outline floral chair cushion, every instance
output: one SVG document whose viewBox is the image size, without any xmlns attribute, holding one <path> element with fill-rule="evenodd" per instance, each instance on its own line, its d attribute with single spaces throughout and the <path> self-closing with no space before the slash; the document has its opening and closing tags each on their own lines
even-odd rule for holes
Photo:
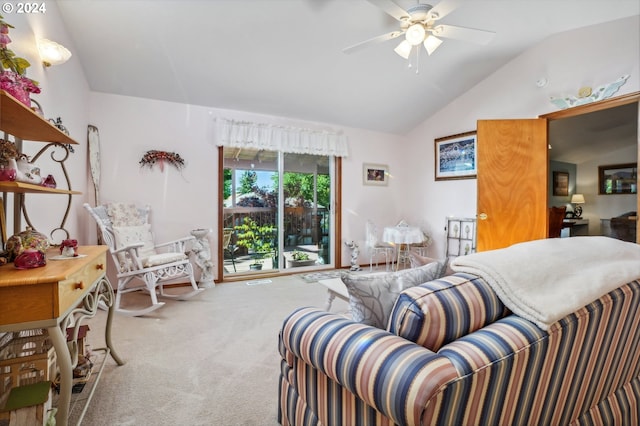
<svg viewBox="0 0 640 426">
<path fill-rule="evenodd" d="M 111 221 L 112 227 L 137 226 L 145 224 L 145 220 L 140 215 L 139 211 L 135 205 L 136 204 L 120 203 L 111 203 L 107 205 L 107 213 Z"/>
</svg>

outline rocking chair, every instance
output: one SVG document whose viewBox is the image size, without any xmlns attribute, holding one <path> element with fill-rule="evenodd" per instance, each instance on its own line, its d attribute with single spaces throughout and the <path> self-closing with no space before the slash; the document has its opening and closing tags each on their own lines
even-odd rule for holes
<svg viewBox="0 0 640 426">
<path fill-rule="evenodd" d="M 182 300 L 187 299 L 203 291 L 198 287 L 194 278 L 193 268 L 185 251 L 186 242 L 196 239 L 190 236 L 162 244 L 154 244 L 150 226 L 148 222 L 150 207 L 138 208 L 132 205 L 117 203 L 92 207 L 85 202 L 84 207 L 98 224 L 104 242 L 108 247 L 117 270 L 118 282 L 115 301 L 115 312 L 130 316 L 139 316 L 147 314 L 163 306 L 166 303 L 158 301 L 158 294 L 163 297 Z M 151 305 L 145 308 L 133 310 L 121 308 L 121 301 L 124 294 L 144 289 L 150 293 Z M 178 294 L 168 294 L 164 292 L 164 285 L 184 281 L 186 278 L 191 282 L 190 292 Z"/>
</svg>

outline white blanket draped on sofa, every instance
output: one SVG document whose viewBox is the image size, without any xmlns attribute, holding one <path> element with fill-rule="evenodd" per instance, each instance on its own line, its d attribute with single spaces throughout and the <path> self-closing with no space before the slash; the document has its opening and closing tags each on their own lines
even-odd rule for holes
<svg viewBox="0 0 640 426">
<path fill-rule="evenodd" d="M 551 324 L 622 285 L 640 278 L 640 245 L 606 237 L 590 236 L 580 237 L 542 239 L 513 245 L 506 248 L 457 257 L 451 263 L 451 268 L 455 271 L 472 273 L 481 277 L 490 285 L 508 308 L 516 314 L 533 322 L 546 331 Z"/>
</svg>

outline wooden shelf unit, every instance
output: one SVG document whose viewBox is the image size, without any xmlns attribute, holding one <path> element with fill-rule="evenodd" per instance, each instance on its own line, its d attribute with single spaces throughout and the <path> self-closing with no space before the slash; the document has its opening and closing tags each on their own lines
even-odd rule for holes
<svg viewBox="0 0 640 426">
<path fill-rule="evenodd" d="M 64 194 L 68 194 L 77 195 L 82 192 L 69 190 L 45 187 L 40 185 L 36 185 L 22 182 L 10 181 L 0 181 L 0 192 L 27 193 L 41 193 Z"/>
<path fill-rule="evenodd" d="M 75 140 L 60 130 L 51 123 L 37 114 L 31 109 L 17 100 L 6 92 L 0 90 L 0 130 L 12 135 L 23 140 L 38 142 L 57 142 L 63 144 L 79 144 Z"/>
<path fill-rule="evenodd" d="M 22 151 L 22 140 L 48 144 L 37 154 L 35 158 L 51 147 L 65 147 L 69 144 L 79 144 L 72 138 L 63 132 L 54 125 L 17 100 L 5 91 L 0 90 L 0 132 L 4 132 L 4 138 L 12 135 L 18 151 Z M 31 226 L 24 205 L 24 194 L 63 194 L 68 195 L 67 210 L 59 228 L 64 230 L 64 223 L 68 215 L 71 203 L 71 195 L 81 194 L 81 192 L 73 191 L 68 177 L 65 170 L 65 176 L 68 189 L 51 188 L 40 185 L 14 181 L 0 181 L 0 190 L 3 194 L 10 193 L 17 194 L 14 203 L 14 233 L 21 232 L 22 212 Z M 59 163 L 64 169 L 63 160 Z"/>
</svg>

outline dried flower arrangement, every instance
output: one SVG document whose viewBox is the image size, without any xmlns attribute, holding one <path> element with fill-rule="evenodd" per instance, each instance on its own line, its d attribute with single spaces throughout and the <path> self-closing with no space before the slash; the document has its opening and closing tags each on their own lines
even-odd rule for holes
<svg viewBox="0 0 640 426">
<path fill-rule="evenodd" d="M 155 164 L 159 165 L 161 171 L 163 171 L 165 162 L 175 167 L 179 170 L 185 167 L 185 161 L 178 153 L 154 150 L 148 150 L 143 156 L 139 163 L 143 167 L 147 167 L 152 168 Z"/>
<path fill-rule="evenodd" d="M 9 35 L 9 28 L 15 28 L 4 21 L 2 15 L 0 15 L 0 89 L 5 90 L 30 108 L 31 102 L 29 96 L 30 93 L 40 93 L 40 89 L 38 86 L 38 82 L 26 77 L 26 71 L 30 64 L 26 59 L 19 57 L 11 50 L 6 47 L 11 41 Z"/>
<path fill-rule="evenodd" d="M 7 163 L 9 160 L 18 158 L 19 154 L 15 145 L 13 142 L 0 138 L 0 163 Z"/>
</svg>

